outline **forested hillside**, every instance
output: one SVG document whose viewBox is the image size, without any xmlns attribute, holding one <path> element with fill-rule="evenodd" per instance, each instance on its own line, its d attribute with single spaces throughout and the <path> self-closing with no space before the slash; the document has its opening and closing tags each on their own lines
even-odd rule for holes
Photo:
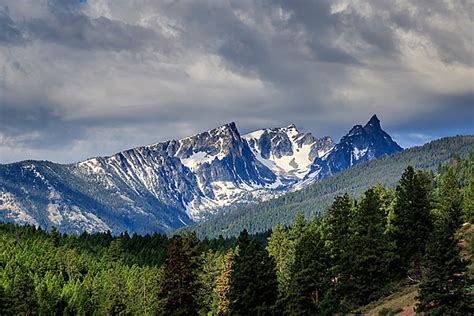
<svg viewBox="0 0 474 316">
<path fill-rule="evenodd" d="M 472 240 L 460 241 L 457 233 L 464 223 L 472 223 L 474 219 L 474 153 L 466 159 L 455 159 L 439 169 L 440 173 L 436 175 L 406 167 L 394 190 L 378 185 L 370 187 L 357 200 L 346 194 L 337 196 L 322 217 L 309 220 L 300 212 L 291 227 L 276 225 L 265 243 L 243 230 L 237 240 L 199 240 L 193 232 L 169 238 L 159 234 L 143 236 L 123 234 L 115 237 L 109 233 L 73 235 L 63 235 L 54 230 L 47 232 L 31 226 L 0 225 L 0 315 L 239 315 L 326 315 L 355 312 L 368 303 L 398 291 L 407 286 L 417 285 L 419 289 L 416 310 L 431 315 L 467 315 L 473 313 L 473 276 L 468 267 L 472 254 Z"/>
<path fill-rule="evenodd" d="M 197 232 L 198 236 L 212 238 L 221 235 L 225 237 L 237 236 L 241 230 L 245 228 L 251 233 L 255 233 L 268 230 L 277 224 L 290 225 L 298 212 L 302 212 L 307 218 L 313 218 L 318 215 L 329 206 L 336 195 L 346 193 L 353 197 L 358 197 L 368 188 L 376 184 L 381 184 L 387 187 L 395 187 L 406 166 L 410 165 L 417 169 L 436 172 L 441 164 L 445 164 L 455 156 L 465 157 L 474 150 L 474 135 L 443 138 L 418 147 L 414 147 L 398 153 L 362 164 L 358 165 L 325 179 L 320 182 L 305 189 L 276 198 L 265 202 L 231 210 L 223 214 L 217 215 L 205 221 L 188 228 Z"/>
</svg>

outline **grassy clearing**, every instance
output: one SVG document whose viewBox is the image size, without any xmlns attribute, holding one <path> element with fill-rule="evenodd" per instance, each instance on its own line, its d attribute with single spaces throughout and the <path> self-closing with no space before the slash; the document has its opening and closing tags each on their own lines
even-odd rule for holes
<svg viewBox="0 0 474 316">
<path fill-rule="evenodd" d="M 416 297 L 418 289 L 418 285 L 411 285 L 398 292 L 374 302 L 371 303 L 360 309 L 364 315 L 414 315 L 414 308 L 417 302 Z"/>
<path fill-rule="evenodd" d="M 387 297 L 381 299 L 363 307 L 359 310 L 365 315 L 415 315 L 414 309 L 417 302 L 416 297 L 417 295 L 418 285 L 414 285 L 408 286 L 397 292 Z M 466 259 L 472 259 L 474 252 L 474 224 L 465 223 L 458 232 L 460 240 L 461 250 L 461 255 Z M 474 277 L 474 260 L 471 261 L 468 271 L 471 277 Z"/>
</svg>

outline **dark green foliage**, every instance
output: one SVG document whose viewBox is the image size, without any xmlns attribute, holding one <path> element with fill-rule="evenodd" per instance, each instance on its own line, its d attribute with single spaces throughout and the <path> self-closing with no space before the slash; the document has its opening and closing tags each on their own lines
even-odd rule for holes
<svg viewBox="0 0 474 316">
<path fill-rule="evenodd" d="M 243 230 L 238 240 L 221 238 L 199 241 L 194 234 L 175 235 L 170 241 L 166 236 L 158 234 L 144 236 L 123 234 L 113 237 L 110 232 L 99 234 L 64 235 L 54 230 L 49 232 L 33 227 L 0 223 L 0 315 L 196 315 L 217 314 L 250 315 L 282 314 L 297 315 L 328 315 L 354 312 L 367 302 L 390 293 L 398 284 L 422 277 L 419 310 L 429 314 L 469 314 L 472 297 L 467 293 L 473 284 L 466 270 L 467 263 L 460 256 L 456 231 L 463 220 L 471 218 L 474 154 L 467 159 L 456 158 L 451 164 L 439 168 L 439 174 L 428 174 L 407 168 L 395 192 L 380 185 L 369 188 L 358 200 L 347 195 L 337 196 L 325 214 L 308 222 L 303 214 L 299 214 L 291 227 L 277 226 L 273 233 L 267 232 L 251 237 Z M 472 252 L 472 246 L 462 249 L 466 259 Z M 261 241 L 267 241 L 268 253 Z M 389 315 L 396 311 L 385 310 Z"/>
<path fill-rule="evenodd" d="M 423 263 L 425 271 L 424 279 L 420 286 L 419 295 L 419 304 L 417 307 L 417 312 L 423 312 L 427 315 L 471 315 L 474 311 L 472 307 L 474 303 L 472 295 L 469 292 L 469 287 L 473 285 L 472 281 L 466 273 L 468 262 L 461 258 L 459 248 L 459 241 L 455 236 L 456 231 L 451 218 L 447 216 L 438 220 L 427 244 L 426 253 L 423 259 Z"/>
<path fill-rule="evenodd" d="M 330 267 L 334 280 L 337 280 L 333 289 L 340 299 L 347 293 L 347 289 L 348 280 L 351 278 L 350 241 L 348 237 L 351 227 L 353 218 L 352 202 L 349 196 L 346 194 L 342 196 L 337 196 L 323 218 L 323 225 L 324 237 L 326 241 L 329 255 L 331 259 L 331 263 Z"/>
<path fill-rule="evenodd" d="M 421 268 L 421 258 L 424 252 L 424 247 L 432 228 L 431 206 L 432 208 L 431 181 L 429 175 L 423 172 L 415 172 L 413 167 L 409 166 L 404 172 L 396 189 L 396 198 L 393 212 L 394 216 L 391 223 L 393 227 L 396 238 L 398 251 L 404 266 L 405 271 L 411 270 L 414 279 L 421 280 L 422 275 Z"/>
<path fill-rule="evenodd" d="M 462 224 L 463 220 L 463 200 L 460 181 L 456 175 L 455 166 L 450 166 L 445 173 L 441 176 L 439 192 L 438 197 L 438 205 L 439 211 L 443 213 L 443 215 L 448 217 L 452 223 L 456 228 Z"/>
<path fill-rule="evenodd" d="M 464 188 L 463 205 L 463 211 L 464 219 L 469 222 L 474 223 L 474 174 L 473 177 L 467 181 L 466 187 Z"/>
<path fill-rule="evenodd" d="M 11 297 L 11 307 L 10 311 L 12 314 L 23 315 L 31 315 L 35 314 L 38 307 L 35 292 L 35 288 L 32 277 L 30 276 L 28 271 L 24 269 L 19 269 L 15 275 L 10 293 Z"/>
<path fill-rule="evenodd" d="M 196 271 L 198 267 L 198 241 L 194 234 L 189 234 L 184 236 L 174 235 L 168 249 L 164 272 L 163 280 L 160 293 L 164 300 L 163 312 L 168 315 L 192 315 L 197 314 L 199 307 L 197 300 L 197 278 Z"/>
<path fill-rule="evenodd" d="M 234 259 L 232 266 L 231 285 L 229 296 L 231 314 L 236 315 L 263 315 L 270 314 L 271 308 L 275 303 L 277 295 L 277 280 L 275 270 L 275 264 L 261 244 L 257 239 L 250 239 L 246 230 L 241 232 L 237 242 L 238 252 Z"/>
<path fill-rule="evenodd" d="M 346 235 L 349 246 L 345 255 L 348 261 L 350 271 L 348 277 L 340 280 L 344 285 L 344 290 L 343 297 L 348 300 L 350 306 L 359 306 L 377 298 L 381 295 L 380 290 L 384 288 L 393 277 L 391 269 L 395 260 L 395 245 L 391 243 L 388 237 L 385 233 L 387 221 L 386 217 L 386 213 L 383 209 L 383 202 L 381 194 L 376 188 L 370 188 L 360 201 L 354 213 L 349 235 Z"/>
<path fill-rule="evenodd" d="M 334 296 L 331 274 L 329 269 L 330 265 L 330 259 L 329 254 L 325 247 L 317 221 L 313 221 L 310 225 L 304 232 L 295 249 L 295 260 L 291 268 L 291 277 L 287 296 L 285 297 L 286 309 L 286 313 L 290 315 L 332 315 L 337 309 L 337 303 Z"/>
<path fill-rule="evenodd" d="M 1 284 L 0 287 L 0 315 L 7 315 L 7 314 L 10 310 L 10 306 L 11 302 L 10 301 L 10 297 L 8 297 L 6 292 L 3 286 Z"/>
</svg>

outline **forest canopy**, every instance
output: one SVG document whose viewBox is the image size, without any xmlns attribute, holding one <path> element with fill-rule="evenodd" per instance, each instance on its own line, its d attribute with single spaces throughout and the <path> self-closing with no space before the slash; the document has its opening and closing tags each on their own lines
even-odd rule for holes
<svg viewBox="0 0 474 316">
<path fill-rule="evenodd" d="M 229 239 L 220 238 L 199 240 L 194 232 L 171 236 L 159 234 L 140 236 L 126 233 L 116 236 L 106 233 L 71 235 L 61 234 L 56 230 L 46 231 L 36 227 L 0 223 L 0 315 L 88 315 L 92 314 L 127 315 L 325 315 L 358 311 L 365 304 L 395 292 L 404 286 L 415 284 L 419 285 L 417 311 L 432 315 L 472 313 L 473 268 L 469 265 L 472 252 L 472 239 L 461 257 L 460 237 L 457 233 L 462 226 L 471 225 L 474 219 L 474 153 L 465 159 L 456 158 L 438 169 L 437 174 L 416 170 L 408 165 L 394 190 L 380 185 L 371 186 L 357 199 L 345 194 L 336 196 L 323 215 L 309 219 L 299 212 L 291 226 L 276 225 L 271 232 L 252 236 L 244 229 L 237 238 Z"/>
</svg>

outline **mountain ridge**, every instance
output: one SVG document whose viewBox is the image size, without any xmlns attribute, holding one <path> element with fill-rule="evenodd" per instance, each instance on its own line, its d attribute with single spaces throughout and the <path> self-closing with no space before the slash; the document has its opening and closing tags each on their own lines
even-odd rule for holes
<svg viewBox="0 0 474 316">
<path fill-rule="evenodd" d="M 470 154 L 474 153 L 474 135 L 459 136 L 445 137 L 422 145 L 409 148 L 397 153 L 374 160 L 367 161 L 328 177 L 320 181 L 295 192 L 290 192 L 274 199 L 262 202 L 256 205 L 249 205 L 235 208 L 217 215 L 205 221 L 183 229 L 188 229 L 196 231 L 198 236 L 211 238 L 220 236 L 231 237 L 237 236 L 242 229 L 246 229 L 253 234 L 263 232 L 273 228 L 276 224 L 291 225 L 295 215 L 299 212 L 303 212 L 308 219 L 320 215 L 332 202 L 335 195 L 347 193 L 353 196 L 357 196 L 363 193 L 370 186 L 380 184 L 386 187 L 395 187 L 406 167 L 410 165 L 417 169 L 432 171 L 436 171 L 439 165 L 447 163 L 457 156 L 465 157 Z"/>
<path fill-rule="evenodd" d="M 379 137 L 387 135 L 382 129 L 377 117 L 373 116 L 367 124 L 372 124 L 374 128 L 362 136 L 362 143 L 367 146 L 368 157 L 343 163 L 339 169 L 332 168 L 326 164 L 336 159 L 340 148 L 328 137 L 317 138 L 309 133 L 300 133 L 294 124 L 278 128 L 268 128 L 241 135 L 234 121 L 207 131 L 177 140 L 171 140 L 132 148 L 109 156 L 95 157 L 67 165 L 31 160 L 0 166 L 0 220 L 32 223 L 48 228 L 56 225 L 61 230 L 74 232 L 103 230 L 136 232 L 165 231 L 198 222 L 227 208 L 243 204 L 264 201 L 290 191 L 299 190 L 332 174 L 368 159 L 376 159 L 401 149 L 388 135 L 391 142 L 386 144 Z M 353 150 L 350 143 L 345 148 Z M 312 172 L 314 168 L 319 168 L 319 172 Z"/>
</svg>

